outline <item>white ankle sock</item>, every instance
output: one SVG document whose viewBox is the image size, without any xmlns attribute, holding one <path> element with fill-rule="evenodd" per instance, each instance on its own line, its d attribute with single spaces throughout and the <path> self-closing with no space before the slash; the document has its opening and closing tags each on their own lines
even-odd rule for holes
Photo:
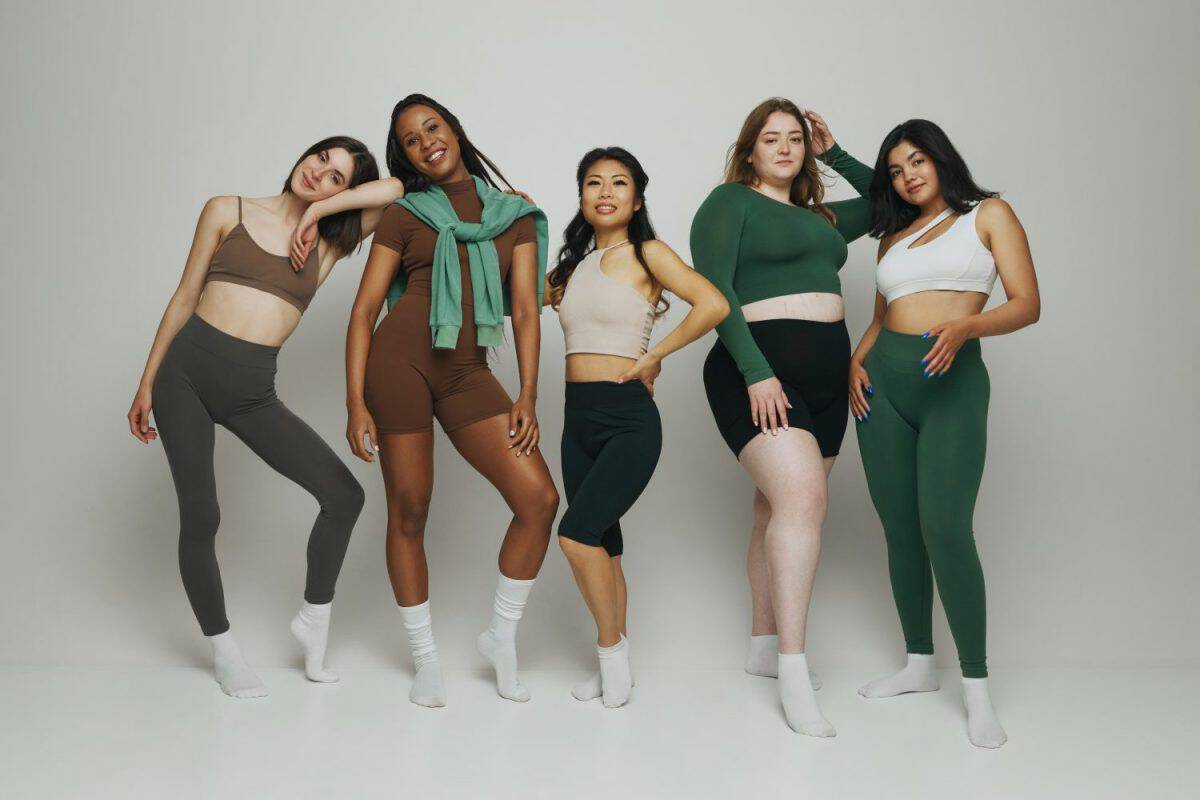
<svg viewBox="0 0 1200 800">
<path fill-rule="evenodd" d="M 602 702 L 605 707 L 612 708 L 623 706 L 629 701 L 632 687 L 632 677 L 630 669 L 628 640 L 623 636 L 616 645 L 605 647 L 597 646 L 597 653 L 599 658 L 602 693 Z"/>
<path fill-rule="evenodd" d="M 778 678 L 778 635 L 751 635 L 750 642 L 745 668 L 746 673 L 758 676 Z M 809 674 L 811 685 L 814 691 L 820 689 L 822 684 L 818 675 L 810 669 Z"/>
<path fill-rule="evenodd" d="M 430 605 L 428 601 L 415 606 L 399 607 L 407 633 L 416 673 L 409 696 L 410 702 L 427 707 L 441 707 L 446 705 L 446 692 L 443 683 L 438 654 L 431 627 Z"/>
<path fill-rule="evenodd" d="M 574 685 L 571 692 L 576 699 L 582 701 L 590 701 L 602 697 L 602 681 L 600 672 L 597 671 L 584 680 Z M 636 681 L 630 666 L 630 688 L 636 686 Z M 629 647 L 628 640 L 623 633 L 622 638 L 626 643 L 627 650 Z M 630 658 L 629 654 L 625 657 Z"/>
<path fill-rule="evenodd" d="M 494 666 L 498 692 L 502 697 L 518 702 L 527 702 L 530 698 L 530 692 L 519 680 L 517 668 L 516 631 L 529 595 L 535 581 L 511 579 L 500 573 L 494 600 L 493 615 L 488 629 L 477 637 L 477 648 Z"/>
<path fill-rule="evenodd" d="M 906 666 L 896 673 L 873 681 L 861 687 L 858 691 L 861 696 L 873 699 L 891 697 L 904 693 L 937 691 L 939 687 L 934 655 L 908 653 Z"/>
<path fill-rule="evenodd" d="M 299 611 L 290 623 L 290 630 L 303 649 L 305 661 L 305 674 L 310 681 L 325 683 L 338 682 L 338 675 L 324 667 L 324 661 L 326 650 L 332 603 L 317 605 L 304 602 Z"/>
<path fill-rule="evenodd" d="M 967 710 L 969 739 L 974 746 L 986 748 L 1000 748 L 1007 740 L 1007 736 L 996 715 L 991 702 L 987 678 L 967 678 L 962 679 L 964 704 Z"/>
<path fill-rule="evenodd" d="M 836 737 L 836 730 L 823 716 L 817 704 L 810 681 L 805 654 L 787 654 L 779 653 L 778 658 L 778 671 L 780 695 L 789 727 L 798 733 L 820 737 Z"/>
<path fill-rule="evenodd" d="M 212 648 L 215 676 L 223 692 L 229 696 L 241 699 L 267 696 L 268 692 L 264 684 L 245 661 L 237 644 L 229 629 L 224 632 L 207 638 Z"/>
</svg>

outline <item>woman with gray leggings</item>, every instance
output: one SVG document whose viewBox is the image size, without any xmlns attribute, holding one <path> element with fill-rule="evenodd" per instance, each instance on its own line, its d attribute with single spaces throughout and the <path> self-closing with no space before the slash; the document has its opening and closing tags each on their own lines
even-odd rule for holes
<svg viewBox="0 0 1200 800">
<path fill-rule="evenodd" d="M 317 682 L 336 682 L 337 676 L 323 667 L 334 586 L 364 497 L 362 487 L 326 443 L 276 397 L 274 383 L 277 354 L 336 261 L 353 251 L 375 228 L 383 208 L 404 194 L 397 179 L 378 180 L 377 162 L 362 143 L 348 137 L 331 137 L 313 145 L 296 162 L 279 195 L 256 199 L 227 196 L 210 198 L 202 211 L 182 279 L 162 318 L 128 417 L 131 434 L 146 444 L 161 436 L 177 492 L 180 512 L 179 564 L 185 590 L 201 628 L 213 648 L 215 677 L 225 694 L 239 698 L 266 696 L 266 687 L 244 660 L 229 628 L 214 542 L 220 519 L 213 463 L 215 423 L 230 430 L 276 471 L 303 487 L 318 501 L 319 511 L 308 540 L 304 602 L 290 628 L 304 650 L 306 677 Z M 152 409 L 157 430 L 149 424 Z"/>
</svg>

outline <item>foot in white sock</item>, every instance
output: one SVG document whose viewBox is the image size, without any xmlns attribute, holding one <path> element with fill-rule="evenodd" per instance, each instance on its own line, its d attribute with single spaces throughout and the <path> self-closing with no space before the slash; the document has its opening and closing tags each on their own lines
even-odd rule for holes
<svg viewBox="0 0 1200 800">
<path fill-rule="evenodd" d="M 818 706 L 810 681 L 805 654 L 780 654 L 778 656 L 778 671 L 780 695 L 788 724 L 795 732 L 816 737 L 836 737 L 836 730 L 823 716 Z"/>
<path fill-rule="evenodd" d="M 416 672 L 409 696 L 410 701 L 415 704 L 432 708 L 446 706 L 446 693 L 441 673 L 437 650 L 432 633 L 429 601 L 418 605 L 407 607 L 399 606 L 408 637 Z"/>
<path fill-rule="evenodd" d="M 605 647 L 596 647 L 600 663 L 601 695 L 603 706 L 610 708 L 621 707 L 629 701 L 632 687 L 632 676 L 630 668 L 628 640 L 623 635 L 616 645 Z"/>
<path fill-rule="evenodd" d="M 446 706 L 446 694 L 439 662 L 435 655 L 433 659 L 425 662 L 417 667 L 412 686 L 409 695 L 410 701 L 415 704 L 430 708 L 437 708 Z"/>
<path fill-rule="evenodd" d="M 245 661 L 230 630 L 214 636 L 207 637 L 212 648 L 215 676 L 223 692 L 229 696 L 241 699 L 263 697 L 268 694 L 266 687 Z"/>
<path fill-rule="evenodd" d="M 749 674 L 763 677 L 778 678 L 778 635 L 751 635 L 745 670 Z M 818 675 L 810 669 L 809 674 L 811 685 L 814 691 L 820 689 L 822 684 Z"/>
<path fill-rule="evenodd" d="M 494 601 L 493 615 L 489 628 L 477 637 L 477 649 L 492 664 L 495 671 L 498 692 L 502 697 L 518 702 L 527 702 L 530 698 L 530 692 L 519 680 L 517 667 L 516 630 L 535 580 L 513 580 L 500 573 Z"/>
<path fill-rule="evenodd" d="M 576 699 L 582 701 L 590 701 L 602 697 L 602 682 L 600 672 L 597 671 L 584 680 L 574 685 L 571 692 Z M 636 680 L 630 667 L 630 688 L 636 686 Z M 629 647 L 627 638 L 622 633 L 622 639 L 624 639 Z"/>
<path fill-rule="evenodd" d="M 933 654 L 919 654 L 909 653 L 905 667 L 896 673 L 873 681 L 859 688 L 858 692 L 861 696 L 872 699 L 891 697 L 904 693 L 937 691 L 939 686 Z"/>
<path fill-rule="evenodd" d="M 324 659 L 326 651 L 331 612 L 331 603 L 317 605 L 304 602 L 301 608 L 290 624 L 291 632 L 302 648 L 304 655 L 306 677 L 311 681 L 322 683 L 330 683 L 339 681 L 338 675 L 324 667 Z"/>
<path fill-rule="evenodd" d="M 968 732 L 970 741 L 974 746 L 993 749 L 1001 747 L 1007 740 L 1007 736 L 996 715 L 991 702 L 986 678 L 963 678 L 963 696 L 968 718 Z"/>
</svg>

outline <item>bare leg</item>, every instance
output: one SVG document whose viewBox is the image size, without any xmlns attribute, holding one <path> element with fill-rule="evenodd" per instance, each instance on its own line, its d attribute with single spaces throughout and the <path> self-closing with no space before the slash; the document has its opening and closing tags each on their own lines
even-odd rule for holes
<svg viewBox="0 0 1200 800">
<path fill-rule="evenodd" d="M 459 453 L 500 492 L 513 514 L 499 554 L 500 584 L 520 593 L 519 605 L 512 605 L 515 595 L 503 601 L 498 588 L 492 623 L 476 638 L 477 649 L 494 666 L 498 694 L 510 701 L 527 702 L 531 692 L 519 681 L 516 642 L 517 624 L 526 599 L 544 559 L 558 504 L 558 494 L 540 452 L 519 457 L 509 447 L 508 414 L 479 421 L 448 434 Z M 510 608 L 502 615 L 501 603 Z"/>
<path fill-rule="evenodd" d="M 769 580 L 770 598 L 779 638 L 779 673 L 781 698 L 789 726 L 798 732 L 818 736 L 833 736 L 836 732 L 821 713 L 816 703 L 804 653 L 807 615 L 820 552 L 820 538 L 827 505 L 827 467 L 814 437 L 805 430 L 791 429 L 776 437 L 757 437 L 744 448 L 739 459 L 769 504 L 770 512 L 763 538 L 763 547 Z"/>
<path fill-rule="evenodd" d="M 608 647 L 618 644 L 622 633 L 622 609 L 617 587 L 616 576 L 610 558 L 602 547 L 588 545 L 560 536 L 560 545 L 570 565 L 577 583 L 597 626 L 598 631 L 597 646 Z"/>
<path fill-rule="evenodd" d="M 383 473 L 388 511 L 386 545 L 388 571 L 397 605 L 407 607 L 419 605 L 428 600 L 428 570 L 423 543 L 426 523 L 433 485 L 433 452 L 432 431 L 407 434 L 384 434 L 380 436 L 380 462 Z"/>
<path fill-rule="evenodd" d="M 513 579 L 526 580 L 536 578 L 549 544 L 551 527 L 556 516 L 559 499 L 548 469 L 539 450 L 518 458 L 508 447 L 508 415 L 499 415 L 472 424 L 448 434 L 455 447 L 468 463 L 499 491 L 513 514 L 499 554 L 499 568 L 501 573 Z"/>
<path fill-rule="evenodd" d="M 621 556 L 615 556 L 610 558 L 612 572 L 616 591 L 619 622 L 621 636 L 628 638 L 626 618 L 627 614 L 627 587 L 621 564 Z M 598 671 L 573 687 L 572 694 L 577 700 L 588 701 L 602 697 L 602 680 Z M 630 680 L 630 686 L 636 686 L 636 680 L 631 671 Z"/>
</svg>

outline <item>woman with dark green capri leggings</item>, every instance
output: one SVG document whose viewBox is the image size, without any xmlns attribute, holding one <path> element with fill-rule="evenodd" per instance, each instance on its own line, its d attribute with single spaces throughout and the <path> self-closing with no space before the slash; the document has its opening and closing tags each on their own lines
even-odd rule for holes
<svg viewBox="0 0 1200 800">
<path fill-rule="evenodd" d="M 653 474 L 661 448 L 661 423 L 651 395 L 663 358 L 713 329 L 729 311 L 718 289 L 683 263 L 669 247 L 655 238 L 643 195 L 649 178 L 635 157 L 618 146 L 588 151 L 578 166 L 579 212 L 566 229 L 556 268 L 548 275 L 544 299 L 558 311 L 566 342 L 566 402 L 561 454 L 564 486 L 569 506 L 559 526 L 559 541 L 598 628 L 599 671 L 571 690 L 578 700 L 601 698 L 606 707 L 620 707 L 628 701 L 632 686 L 626 625 L 626 590 L 620 562 L 624 550 L 620 520 L 641 494 Z M 684 320 L 652 349 L 647 348 L 654 320 L 666 310 L 665 289 L 692 305 Z"/>
<path fill-rule="evenodd" d="M 131 433 L 145 444 L 161 436 L 177 494 L 180 518 L 179 567 L 186 593 L 200 627 L 212 647 L 215 676 L 223 692 L 235 698 L 263 697 L 267 692 L 260 679 L 246 663 L 230 631 L 214 544 L 220 520 L 213 461 L 216 424 L 227 428 L 276 471 L 308 490 L 319 506 L 308 540 L 304 601 L 290 628 L 304 653 L 306 676 L 321 683 L 338 680 L 323 664 L 335 584 L 363 499 L 363 490 L 345 465 L 317 434 L 283 404 L 274 391 L 277 354 L 335 264 L 372 233 L 384 207 L 404 193 L 399 180 L 379 180 L 376 162 L 363 143 L 348 137 L 330 137 L 311 146 L 295 164 L 280 194 L 265 198 L 213 197 L 203 208 L 180 284 L 163 315 L 128 417 Z M 151 411 L 158 430 L 149 426 Z"/>
<path fill-rule="evenodd" d="M 976 185 L 962 159 L 941 129 L 926 120 L 910 120 L 891 131 L 880 150 L 871 187 L 872 235 L 880 239 L 875 316 L 851 359 L 849 389 L 869 491 L 884 527 L 893 592 L 906 642 L 908 662 L 900 672 L 862 686 L 860 694 L 870 699 L 938 689 L 932 642 L 932 599 L 935 580 L 959 654 L 970 742 L 980 747 L 1000 747 L 1007 738 L 992 708 L 987 686 L 984 582 L 974 539 L 972 517 L 984 466 L 989 382 L 978 338 L 1011 332 L 1037 321 L 1040 305 L 1036 278 L 1024 230 L 1008 204 Z M 1008 302 L 981 314 L 998 273 Z"/>
</svg>

